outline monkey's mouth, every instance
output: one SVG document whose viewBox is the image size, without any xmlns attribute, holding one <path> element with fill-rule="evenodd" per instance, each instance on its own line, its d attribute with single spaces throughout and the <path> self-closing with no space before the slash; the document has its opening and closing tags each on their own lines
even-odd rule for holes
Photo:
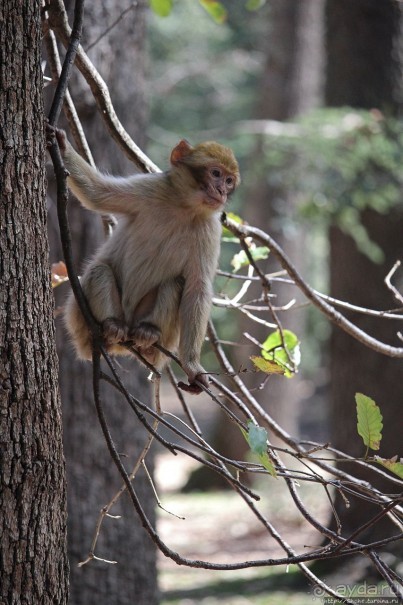
<svg viewBox="0 0 403 605">
<path fill-rule="evenodd" d="M 218 208 L 224 205 L 227 199 L 227 196 L 219 193 L 214 190 L 214 191 L 205 190 L 204 193 L 204 200 L 203 200 L 206 205 L 212 208 Z"/>
<path fill-rule="evenodd" d="M 213 198 L 209 196 L 204 199 L 204 203 L 208 206 L 212 208 L 218 208 L 224 205 L 226 203 L 220 198 Z"/>
</svg>

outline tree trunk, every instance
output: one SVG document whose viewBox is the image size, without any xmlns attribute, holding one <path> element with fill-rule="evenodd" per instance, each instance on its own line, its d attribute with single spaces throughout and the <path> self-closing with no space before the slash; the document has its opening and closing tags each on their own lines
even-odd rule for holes
<svg viewBox="0 0 403 605">
<path fill-rule="evenodd" d="M 99 512 L 120 487 L 122 481 L 108 453 L 95 412 L 92 390 L 92 365 L 77 361 L 71 344 L 66 341 L 66 334 L 60 318 L 57 323 L 57 338 L 60 363 L 60 379 L 64 416 L 65 449 L 69 490 L 68 497 L 69 519 L 69 554 L 71 565 L 71 599 L 74 605 L 153 605 L 157 602 L 156 555 L 154 546 L 141 525 L 126 493 L 110 513 L 123 516 L 118 520 L 107 518 L 103 523 L 95 554 L 105 559 L 118 561 L 116 565 L 94 561 L 80 568 L 76 567 L 78 562 L 85 559 L 90 549 Z M 118 25 L 89 51 L 89 56 L 108 84 L 115 106 L 124 125 L 140 145 L 144 145 L 145 109 L 143 79 L 144 63 L 145 3 L 141 2 L 136 4 Z M 134 171 L 108 134 L 95 108 L 92 96 L 81 77 L 74 77 L 70 89 L 77 106 L 95 161 L 100 168 L 114 174 L 122 174 Z M 146 440 L 146 435 L 123 398 L 111 389 L 104 389 L 103 396 L 109 426 L 119 452 L 125 454 L 124 462 L 128 470 L 139 454 Z M 80 274 L 87 260 L 104 238 L 100 217 L 83 209 L 71 195 L 69 205 L 69 215 L 76 265 Z M 121 13 L 120 4 L 108 0 L 87 5 L 83 45 L 86 49 Z M 122 376 L 129 391 L 141 399 L 150 397 L 144 373 L 133 359 L 127 363 L 119 360 Z M 140 471 L 134 482 L 134 486 L 148 516 L 154 521 L 155 500 L 146 476 Z M 51 223 L 52 259 L 56 261 L 62 258 L 54 210 L 51 207 Z M 58 288 L 58 304 L 63 305 L 69 286 Z M 152 458 L 149 453 L 146 462 L 152 472 Z"/>
<path fill-rule="evenodd" d="M 66 524 L 65 473 L 62 446 L 61 412 L 58 388 L 58 368 L 56 354 L 46 221 L 44 121 L 40 60 L 41 26 L 39 1 L 23 3 L 4 0 L 1 11 L 0 48 L 0 175 L 1 191 L 0 214 L 0 271 L 1 275 L 0 304 L 0 506 L 0 603 L 10 605 L 51 605 L 67 603 L 68 587 L 68 566 L 66 552 Z"/>
<path fill-rule="evenodd" d="M 305 0 L 299 3 L 292 0 L 270 0 L 269 44 L 265 69 L 262 81 L 258 118 L 285 121 L 298 117 L 320 105 L 323 91 L 323 23 L 324 3 L 320 0 Z M 300 251 L 304 249 L 304 233 L 300 224 L 297 229 L 287 226 L 287 217 L 295 216 L 299 195 L 283 184 L 277 185 L 274 172 L 265 166 L 265 174 L 257 180 L 248 198 L 252 201 L 245 210 L 245 217 L 248 222 L 272 234 L 292 259 L 298 259 L 298 267 L 304 273 L 304 258 Z M 298 418 L 302 397 L 300 376 L 296 375 L 290 381 L 282 376 L 272 376 L 265 389 L 260 394 L 260 400 L 280 425 L 292 435 L 298 435 Z M 290 312 L 280 316 L 284 327 L 295 332 L 303 342 L 305 312 Z M 277 285 L 275 289 L 277 297 L 274 302 L 275 307 L 290 302 L 290 288 Z M 269 333 L 250 323 L 241 330 L 251 332 L 262 343 Z M 256 151 L 256 164 L 264 162 L 264 145 L 261 140 Z M 272 268 L 271 258 L 266 269 Z M 255 348 L 249 352 L 256 355 Z"/>
<path fill-rule="evenodd" d="M 350 105 L 357 108 L 378 108 L 387 113 L 396 112 L 402 107 L 401 86 L 401 66 L 398 45 L 401 41 L 402 12 L 401 5 L 393 1 L 361 0 L 329 0 L 327 12 L 327 38 L 328 60 L 326 94 L 327 104 L 334 106 Z M 403 379 L 403 363 L 375 353 L 354 340 L 339 329 L 333 328 L 331 345 L 331 416 L 330 421 L 331 441 L 334 446 L 353 455 L 363 455 L 362 442 L 356 433 L 355 392 L 361 392 L 375 399 L 382 409 L 384 425 L 381 455 L 387 457 L 400 453 L 401 437 L 396 421 L 401 415 L 401 386 Z M 375 264 L 358 252 L 352 239 L 335 227 L 331 229 L 330 250 L 331 296 L 368 308 L 385 309 L 395 306 L 394 299 L 382 281 L 396 260 L 403 257 L 403 213 L 397 209 L 384 216 L 370 210 L 363 212 L 362 221 L 371 238 L 384 250 L 385 258 L 383 264 Z M 351 500 L 349 509 L 339 497 L 335 503 L 343 525 L 343 533 L 347 535 L 374 515 L 376 510 L 362 500 Z M 361 315 L 355 315 L 351 318 L 359 327 L 382 340 L 399 346 L 393 326 L 388 322 Z M 371 540 L 379 539 L 392 530 L 392 524 L 385 518 L 369 531 Z M 378 486 L 390 492 L 390 485 L 384 483 Z M 374 481 L 373 475 L 363 475 L 369 480 Z M 360 540 L 365 540 L 368 536 L 361 534 Z"/>
<path fill-rule="evenodd" d="M 256 112 L 256 118 L 285 121 L 316 107 L 320 102 L 322 91 L 322 19 L 324 6 L 322 0 L 306 0 L 299 2 L 292 0 L 269 0 L 266 17 L 268 25 L 266 59 L 261 81 Z M 257 166 L 263 168 L 258 175 L 255 182 L 245 196 L 248 202 L 241 214 L 249 223 L 269 232 L 284 246 L 291 258 L 301 257 L 302 238 L 293 232 L 290 238 L 284 233 L 282 222 L 286 214 L 292 215 L 296 202 L 296 195 L 282 187 L 270 185 L 270 173 L 264 162 L 264 140 L 259 136 L 249 172 L 255 175 L 258 171 Z M 298 377 L 287 380 L 282 376 L 272 376 L 263 391 L 254 390 L 254 394 L 279 423 L 293 435 L 297 434 L 298 404 L 301 400 Z M 225 426 L 217 420 L 213 441 L 214 446 L 230 458 L 238 459 L 247 448 L 246 443 L 238 428 L 224 419 Z M 221 478 L 204 468 L 200 468 L 188 482 L 187 489 L 221 485 L 227 486 Z M 240 320 L 240 333 L 249 332 L 261 343 L 265 340 L 270 330 L 257 325 L 242 316 Z M 257 355 L 256 346 L 241 346 L 234 367 L 244 366 L 250 355 Z M 292 318 L 288 312 L 284 327 L 296 331 L 301 338 L 303 320 L 300 316 Z M 274 305 L 281 304 L 289 300 L 289 289 L 282 291 L 276 285 L 276 292 L 279 296 Z M 252 299 L 261 295 L 261 289 L 250 288 L 247 299 Z M 250 386 L 255 386 L 256 376 L 252 377 L 250 384 L 246 375 L 245 382 Z M 240 337 L 243 345 L 249 343 Z"/>
<path fill-rule="evenodd" d="M 261 83 L 257 113 L 258 118 L 285 121 L 296 117 L 319 105 L 322 92 L 322 33 L 323 2 L 316 0 L 297 2 L 293 0 L 270 0 L 268 19 L 268 44 L 266 61 Z M 260 175 L 246 197 L 250 200 L 244 211 L 245 219 L 251 224 L 271 233 L 286 250 L 290 258 L 299 259 L 299 268 L 303 270 L 301 256 L 304 236 L 300 229 L 299 233 L 287 231 L 283 228 L 285 216 L 293 216 L 298 196 L 283 185 L 274 185 L 275 176 L 264 163 L 264 141 L 260 138 L 257 142 L 253 165 L 264 166 L 264 174 Z M 289 381 L 282 376 L 272 376 L 264 390 L 255 394 L 280 424 L 293 435 L 297 434 L 299 403 L 301 399 L 298 376 Z M 304 319 L 303 314 L 288 312 L 284 318 L 284 327 L 294 331 L 302 338 Z M 264 342 L 269 330 L 242 318 L 240 330 L 250 332 L 260 342 Z M 280 305 L 289 301 L 290 290 L 276 286 L 275 291 L 278 297 L 273 304 Z M 240 364 L 251 355 L 257 354 L 256 347 L 246 348 L 242 346 Z M 257 291 L 248 293 L 250 300 L 262 293 Z"/>
</svg>

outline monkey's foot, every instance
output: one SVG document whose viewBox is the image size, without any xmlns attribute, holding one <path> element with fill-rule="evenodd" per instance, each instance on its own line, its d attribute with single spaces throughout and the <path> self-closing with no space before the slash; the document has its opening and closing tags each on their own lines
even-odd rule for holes
<svg viewBox="0 0 403 605">
<path fill-rule="evenodd" d="M 191 394 L 199 394 L 204 391 L 201 385 L 209 389 L 209 383 L 208 376 L 204 371 L 197 373 L 189 371 L 188 374 L 189 385 L 181 381 L 178 383 L 178 387 L 183 390 Z"/>
<path fill-rule="evenodd" d="M 114 345 L 115 344 L 126 341 L 128 338 L 128 329 L 126 325 L 123 320 L 112 318 L 108 318 L 102 323 L 102 327 L 103 335 L 106 346 Z"/>
<path fill-rule="evenodd" d="M 161 336 L 161 331 L 154 324 L 146 322 L 140 322 L 136 327 L 131 330 L 129 334 L 128 339 L 133 341 L 136 346 L 140 348 L 145 350 L 149 348 L 159 340 Z"/>
<path fill-rule="evenodd" d="M 191 394 L 196 395 L 200 394 L 202 391 L 201 387 L 194 382 L 189 384 L 182 382 L 184 381 L 179 381 L 177 384 L 178 388 L 182 390 Z"/>
</svg>

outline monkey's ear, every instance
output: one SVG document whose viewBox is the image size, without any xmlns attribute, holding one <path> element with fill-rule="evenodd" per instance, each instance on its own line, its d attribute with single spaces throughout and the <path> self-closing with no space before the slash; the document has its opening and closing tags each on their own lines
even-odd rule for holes
<svg viewBox="0 0 403 605">
<path fill-rule="evenodd" d="M 171 153 L 170 160 L 172 165 L 176 166 L 186 157 L 190 154 L 193 149 L 189 142 L 184 139 L 182 139 L 173 149 Z"/>
</svg>

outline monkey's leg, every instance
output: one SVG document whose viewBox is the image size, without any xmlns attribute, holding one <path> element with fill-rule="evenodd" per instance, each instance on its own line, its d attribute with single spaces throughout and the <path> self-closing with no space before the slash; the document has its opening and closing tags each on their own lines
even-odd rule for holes
<svg viewBox="0 0 403 605">
<path fill-rule="evenodd" d="M 151 319 L 156 306 L 159 293 L 159 287 L 155 287 L 146 294 L 139 302 L 134 312 L 132 319 L 132 327 L 129 332 L 129 339 L 134 341 L 137 347 L 150 347 L 161 338 L 161 331 L 158 326 L 153 323 Z"/>
<path fill-rule="evenodd" d="M 128 328 L 124 320 L 124 316 L 121 302 L 121 298 L 114 274 L 110 266 L 104 263 L 97 263 L 89 267 L 82 280 L 82 284 L 84 292 L 87 298 L 92 312 L 96 320 L 100 322 L 102 326 L 105 343 L 108 348 L 120 342 L 127 340 Z"/>
<path fill-rule="evenodd" d="M 159 366 L 162 356 L 152 345 L 157 342 L 166 348 L 171 349 L 177 346 L 179 337 L 179 333 L 178 329 L 179 325 L 178 316 L 180 300 L 183 288 L 183 278 L 177 278 L 163 283 L 146 295 L 139 304 L 134 313 L 134 324 L 129 334 L 129 338 L 132 339 L 139 348 L 142 354 L 152 363 Z"/>
</svg>

